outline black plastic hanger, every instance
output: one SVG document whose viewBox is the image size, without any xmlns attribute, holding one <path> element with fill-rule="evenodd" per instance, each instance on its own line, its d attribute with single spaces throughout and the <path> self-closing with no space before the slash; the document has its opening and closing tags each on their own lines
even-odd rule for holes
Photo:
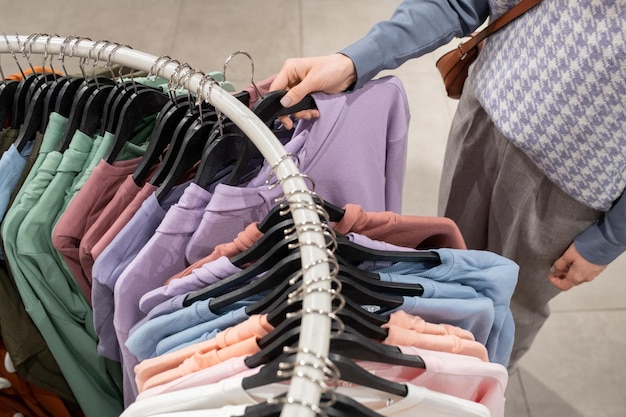
<svg viewBox="0 0 626 417">
<path fill-rule="evenodd" d="M 346 356 L 330 352 L 328 358 L 336 367 L 340 375 L 339 380 L 354 383 L 366 387 L 382 391 L 389 394 L 405 397 L 408 393 L 408 388 L 403 384 L 381 378 L 363 368 L 357 364 L 351 359 Z M 242 379 L 242 387 L 245 389 L 251 389 L 274 383 L 280 382 L 289 379 L 289 376 L 279 372 L 282 363 L 289 363 L 295 361 L 295 354 L 283 354 L 262 367 L 257 374 Z"/>
<path fill-rule="evenodd" d="M 211 186 L 217 182 L 221 182 L 230 185 L 237 185 L 244 174 L 251 157 L 251 150 L 249 144 L 249 140 L 240 132 L 228 133 L 211 140 L 207 143 L 203 150 L 199 166 L 193 181 L 195 183 L 204 189 L 209 190 Z M 231 168 L 230 172 L 226 177 L 219 179 L 221 174 L 229 168 Z"/>
<path fill-rule="evenodd" d="M 115 105 L 116 101 L 121 95 L 125 93 L 129 93 L 130 83 L 126 81 L 118 82 L 110 92 L 105 102 L 103 115 L 102 122 L 100 129 L 100 136 L 104 136 L 107 131 L 114 134 L 114 126 L 112 121 L 111 121 L 114 116 L 115 110 Z M 109 124 L 111 124 L 110 130 L 108 130 Z M 121 105 L 118 110 L 121 112 Z"/>
<path fill-rule="evenodd" d="M 363 246 L 355 242 L 350 241 L 347 237 L 337 234 L 336 238 L 337 244 L 335 255 L 343 261 L 357 264 L 365 261 L 412 262 L 419 262 L 431 264 L 434 266 L 441 263 L 439 256 L 436 252 L 426 250 L 414 251 L 395 251 L 374 249 Z"/>
<path fill-rule="evenodd" d="M 244 285 L 249 281 L 255 279 L 259 274 L 266 272 L 262 278 L 268 280 L 277 278 L 282 279 L 292 273 L 294 268 L 298 269 L 301 265 L 299 258 L 299 253 L 294 254 L 294 250 L 290 245 L 298 240 L 294 235 L 292 238 L 284 240 L 275 245 L 252 265 L 245 269 L 239 272 L 208 286 L 205 288 L 191 293 L 186 296 L 183 305 L 188 306 L 197 301 L 203 300 L 225 294 Z"/>
<path fill-rule="evenodd" d="M 86 102 L 82 115 L 78 129 L 79 130 L 89 136 L 94 136 L 98 133 L 102 123 L 106 101 L 110 92 L 115 88 L 115 84 L 106 84 L 104 85 L 100 85 L 90 93 Z"/>
<path fill-rule="evenodd" d="M 106 100 L 102 125 L 100 129 L 100 135 L 103 135 L 107 132 L 114 133 L 117 128 L 124 106 L 134 95 L 137 92 L 145 90 L 152 90 L 161 93 L 162 90 L 139 83 L 132 80 L 122 80 L 117 82 L 116 87 L 110 93 Z"/>
<path fill-rule="evenodd" d="M 174 186 L 178 183 L 185 173 L 191 169 L 195 163 L 199 162 L 202 150 L 210 139 L 209 136 L 217 122 L 218 114 L 214 111 L 207 112 L 203 111 L 200 118 L 196 119 L 185 132 L 180 147 L 175 154 L 176 158 L 167 172 L 167 175 L 156 191 L 156 196 L 159 201 L 163 200 Z"/>
<path fill-rule="evenodd" d="M 300 281 L 292 283 L 290 281 L 295 274 L 287 278 L 262 299 L 245 308 L 247 315 L 258 314 L 267 314 L 268 323 L 272 324 L 276 330 L 259 344 L 260 348 L 272 343 L 275 337 L 288 330 L 299 325 L 300 315 L 287 316 L 291 313 L 296 313 L 302 309 L 302 300 L 288 302 L 289 294 L 300 289 L 302 285 Z M 388 317 L 367 311 L 345 296 L 343 302 L 336 298 L 332 300 L 333 309 L 338 310 L 335 314 L 343 323 L 368 338 L 376 340 L 384 340 L 388 335 L 388 331 L 380 326 L 388 322 Z M 209 300 L 209 307 L 213 311 L 213 302 L 219 298 Z"/>
<path fill-rule="evenodd" d="M 144 117 L 158 113 L 169 100 L 168 96 L 160 90 L 156 90 L 149 88 L 136 91 L 132 95 L 124 104 L 121 111 L 119 119 L 116 124 L 114 145 L 113 145 L 104 159 L 109 163 L 113 163 L 123 148 L 124 144 L 131 139 L 134 129 Z"/>
<path fill-rule="evenodd" d="M 316 104 L 312 96 L 308 95 L 303 98 L 300 102 L 293 106 L 286 108 L 280 104 L 280 99 L 286 94 L 286 90 L 276 90 L 263 95 L 255 104 L 252 110 L 267 126 L 271 127 L 275 119 L 281 116 L 288 115 L 302 110 L 317 109 Z"/>
<path fill-rule="evenodd" d="M 349 278 L 374 291 L 379 291 L 391 294 L 410 296 L 422 296 L 424 291 L 422 284 L 409 283 L 389 282 L 380 280 L 379 274 L 361 269 L 351 264 L 346 263 L 339 259 L 338 260 L 339 267 L 338 276 L 341 277 Z"/>
<path fill-rule="evenodd" d="M 25 104 L 28 106 L 34 95 L 36 91 L 37 91 L 44 86 L 49 85 L 56 79 L 57 75 L 52 73 L 41 73 L 43 74 L 38 74 L 35 80 L 29 87 L 27 92 Z"/>
<path fill-rule="evenodd" d="M 375 281 L 371 282 L 373 289 L 356 280 L 351 277 L 339 275 L 337 277 L 342 284 L 342 288 L 341 293 L 345 298 L 349 298 L 359 304 L 375 306 L 379 312 L 387 312 L 395 309 L 403 304 L 404 300 L 402 295 L 391 294 L 384 292 L 385 286 L 382 281 Z"/>
<path fill-rule="evenodd" d="M 27 104 L 26 102 L 30 86 L 37 80 L 39 74 L 35 73 L 32 73 L 23 78 L 18 84 L 17 88 L 13 97 L 12 118 L 11 123 L 11 127 L 18 130 L 25 118 L 27 110 Z"/>
<path fill-rule="evenodd" d="M 158 169 L 150 179 L 149 181 L 152 185 L 159 186 L 163 183 L 169 174 L 174 168 L 174 164 L 177 158 L 178 154 L 182 149 L 185 137 L 190 127 L 198 120 L 199 114 L 199 109 L 195 106 L 191 106 L 183 116 L 181 120 L 177 123 L 169 143 L 167 149 L 164 159 L 160 164 Z"/>
<path fill-rule="evenodd" d="M 85 86 L 90 82 L 84 78 L 71 78 L 68 82 L 64 83 L 58 95 L 54 104 L 54 112 L 55 112 L 65 117 L 69 117 L 76 94 L 81 86 Z"/>
<path fill-rule="evenodd" d="M 8 118 L 11 115 L 14 97 L 19 83 L 18 81 L 10 80 L 4 80 L 0 85 L 0 129 L 4 128 Z"/>
<path fill-rule="evenodd" d="M 76 131 L 79 129 L 87 103 L 92 93 L 100 88 L 100 86 L 109 85 L 113 85 L 114 81 L 108 78 L 102 77 L 98 77 L 98 79 L 92 79 L 83 84 L 78 90 L 73 98 L 70 112 L 68 116 L 68 122 L 63 134 L 58 150 L 63 153 L 68 148 L 73 137 Z"/>
<path fill-rule="evenodd" d="M 353 330 L 350 326 L 344 325 L 342 333 L 331 335 L 330 340 L 329 352 L 345 356 L 354 359 L 365 360 L 393 365 L 398 365 L 426 369 L 423 359 L 416 355 L 403 354 L 397 347 L 374 341 Z M 244 360 L 246 366 L 253 368 L 271 362 L 283 352 L 285 346 L 294 346 L 299 340 L 301 328 L 297 326 L 280 333 L 278 337 L 274 336 L 275 329 L 258 341 L 262 349 Z M 268 344 L 263 343 L 265 338 L 271 338 L 272 342 Z M 333 321 L 332 329 L 338 330 L 337 324 Z"/>
<path fill-rule="evenodd" d="M 273 206 L 258 226 L 259 230 L 264 233 L 274 225 L 282 220 L 286 217 L 291 217 L 291 215 L 286 204 L 278 204 Z M 314 202 L 321 205 L 327 213 L 331 222 L 339 222 L 343 217 L 345 213 L 344 209 L 333 204 L 316 196 L 313 197 Z"/>
<path fill-rule="evenodd" d="M 29 103 L 24 122 L 21 126 L 17 137 L 14 142 L 17 150 L 21 152 L 29 141 L 35 139 L 36 134 L 38 131 L 42 131 L 41 124 L 43 110 L 46 94 L 51 85 L 43 82 L 34 93 Z"/>
<path fill-rule="evenodd" d="M 47 126 L 50 115 L 55 109 L 56 102 L 59 97 L 62 90 L 66 84 L 70 82 L 70 78 L 67 76 L 59 76 L 53 82 L 51 86 L 47 90 L 42 112 L 41 131 L 44 131 Z"/>
<path fill-rule="evenodd" d="M 269 229 L 255 242 L 248 248 L 240 253 L 230 258 L 230 260 L 235 266 L 242 267 L 245 265 L 258 259 L 270 250 L 275 245 L 285 238 L 289 231 L 294 225 L 293 219 L 290 217 L 286 217 L 280 222 L 274 225 Z"/>
<path fill-rule="evenodd" d="M 147 180 L 153 165 L 157 162 L 172 140 L 176 128 L 189 109 L 190 102 L 191 98 L 187 96 L 180 96 L 174 100 L 170 100 L 159 113 L 149 139 L 147 148 L 138 165 L 133 174 L 133 178 L 136 184 L 142 184 Z"/>
<path fill-rule="evenodd" d="M 211 311 L 217 311 L 238 301 L 246 299 L 267 290 L 272 290 L 267 296 L 246 308 L 249 314 L 268 312 L 276 305 L 286 301 L 287 294 L 291 292 L 285 283 L 298 271 L 301 265 L 300 252 L 294 252 L 282 259 L 262 276 L 240 287 L 231 288 L 228 292 L 221 294 L 210 300 Z M 419 296 L 423 294 L 423 287 L 418 284 L 402 284 L 400 288 L 396 288 L 396 283 L 381 281 L 353 273 L 349 274 L 343 273 L 340 266 L 337 279 L 342 285 L 342 294 L 357 304 L 377 306 L 379 313 L 388 311 L 399 307 L 403 302 L 403 296 L 407 295 Z M 215 283 L 204 293 L 213 295 L 219 292 L 220 283 Z M 226 282 L 224 285 L 233 285 Z"/>
<path fill-rule="evenodd" d="M 225 283 L 224 286 L 235 285 L 232 289 L 226 292 L 220 290 L 219 286 L 214 287 L 206 292 L 211 295 L 209 305 L 212 311 L 218 311 L 238 301 L 246 299 L 267 290 L 272 290 L 265 301 L 260 301 L 259 304 L 268 303 L 274 297 L 276 288 L 282 289 L 277 291 L 285 291 L 288 285 L 289 277 L 301 268 L 301 260 L 299 252 L 294 252 L 282 259 L 271 268 L 268 271 L 264 276 L 249 282 L 241 286 L 237 283 L 233 284 Z M 221 291 L 223 294 L 216 295 L 212 295 Z M 262 308 L 258 305 L 257 309 Z M 276 295 L 282 294 L 280 292 Z"/>
</svg>

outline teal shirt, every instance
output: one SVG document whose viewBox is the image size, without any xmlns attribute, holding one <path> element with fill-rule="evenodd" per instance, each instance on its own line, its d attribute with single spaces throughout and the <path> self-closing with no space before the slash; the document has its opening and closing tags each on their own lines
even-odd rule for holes
<svg viewBox="0 0 626 417">
<path fill-rule="evenodd" d="M 57 113 L 51 113 L 49 120 L 38 155 L 22 186 L 16 195 L 14 200 L 16 205 L 19 202 L 28 183 L 34 178 L 43 162 L 46 158 L 47 154 L 57 149 L 61 142 L 63 133 L 68 123 L 68 119 L 65 117 Z"/>
<path fill-rule="evenodd" d="M 93 140 L 92 146 L 84 168 L 75 178 L 72 183 L 72 186 L 66 190 L 65 204 L 62 210 L 63 212 L 71 200 L 76 193 L 82 186 L 93 170 L 96 165 L 98 160 L 102 158 L 101 154 L 98 152 L 101 148 L 103 140 L 103 136 L 97 135 Z"/>
<path fill-rule="evenodd" d="M 87 417 L 114 416 L 123 412 L 119 365 L 99 356 L 97 352 L 97 338 L 95 334 L 91 309 L 74 280 L 67 277 L 64 268 L 59 264 L 51 243 L 52 222 L 64 204 L 65 191 L 84 168 L 94 140 L 78 131 L 68 148 L 63 155 L 56 151 L 49 152 L 26 186 L 22 187 L 22 196 L 7 213 L 2 229 L 8 260 L 25 307 L 42 334 Z"/>
</svg>

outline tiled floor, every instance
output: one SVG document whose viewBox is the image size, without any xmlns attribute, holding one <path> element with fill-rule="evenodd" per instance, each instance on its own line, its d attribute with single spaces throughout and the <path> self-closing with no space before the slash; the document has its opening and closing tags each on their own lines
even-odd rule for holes
<svg viewBox="0 0 626 417">
<path fill-rule="evenodd" d="M 399 1 L 361 0 L 228 0 L 224 1 L 206 0 L 157 1 L 149 0 L 95 2 L 68 0 L 58 3 L 38 1 L 20 2 L 0 0 L 0 31 L 8 34 L 57 33 L 63 36 L 74 35 L 120 42 L 157 56 L 167 55 L 205 71 L 222 70 L 224 61 L 231 52 L 244 49 L 254 57 L 256 81 L 276 72 L 287 57 L 331 53 L 362 36 L 374 22 L 388 17 Z M 626 259 L 624 255 L 594 282 L 574 289 L 558 297 L 553 302 L 553 314 L 537 339 L 534 347 L 521 363 L 520 371 L 511 378 L 507 395 L 507 417 L 533 416 L 608 417 L 626 416 L 626 279 Z M 443 95 L 443 87 L 434 68 L 436 53 L 408 63 L 393 73 L 402 79 L 408 95 L 412 115 L 405 195 L 404 214 L 435 215 L 439 176 L 447 132 L 456 103 Z M 247 86 L 251 68 L 244 58 L 235 58 L 228 67 L 227 76 L 236 86 Z M 6 74 L 15 67 L 9 55 L 3 55 L 0 61 Z"/>
</svg>

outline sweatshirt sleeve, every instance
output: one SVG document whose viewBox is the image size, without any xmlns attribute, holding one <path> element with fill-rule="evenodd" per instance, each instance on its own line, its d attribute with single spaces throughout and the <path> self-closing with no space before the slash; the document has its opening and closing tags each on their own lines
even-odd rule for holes
<svg viewBox="0 0 626 417">
<path fill-rule="evenodd" d="M 622 195 L 608 212 L 606 212 L 603 218 L 576 237 L 574 244 L 581 255 L 588 261 L 598 265 L 606 265 L 613 261 L 622 253 L 626 250 L 626 198 Z"/>
<path fill-rule="evenodd" d="M 395 69 L 409 59 L 418 57 L 446 44 L 454 38 L 468 35 L 485 21 L 489 13 L 488 0 L 404 0 L 397 8 L 390 19 L 375 24 L 364 37 L 339 52 L 351 58 L 357 70 L 357 81 L 354 86 L 355 90 L 385 69 Z"/>
</svg>

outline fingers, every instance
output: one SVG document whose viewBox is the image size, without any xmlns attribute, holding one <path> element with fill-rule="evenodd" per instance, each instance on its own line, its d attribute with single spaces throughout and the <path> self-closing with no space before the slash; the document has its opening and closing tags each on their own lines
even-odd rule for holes
<svg viewBox="0 0 626 417">
<path fill-rule="evenodd" d="M 282 90 L 287 90 L 302 81 L 308 70 L 299 69 L 306 64 L 303 62 L 305 58 L 292 59 L 294 58 L 286 60 L 283 66 L 270 85 L 269 91 Z M 303 72 L 302 78 L 299 74 Z"/>
<path fill-rule="evenodd" d="M 332 94 L 344 91 L 356 80 L 356 71 L 353 61 L 348 57 L 338 53 L 325 56 L 301 58 L 294 58 L 286 60 L 270 87 L 270 91 L 280 89 L 289 90 L 283 98 L 285 107 L 295 105 L 310 93 L 319 91 Z"/>
<path fill-rule="evenodd" d="M 281 90 L 287 90 L 286 94 L 281 98 L 281 105 L 287 108 L 295 105 L 301 101 L 305 96 L 318 91 L 332 94 L 344 91 L 356 80 L 356 70 L 352 61 L 349 57 L 341 54 L 333 54 L 325 56 L 302 58 L 294 58 L 286 60 L 281 70 L 275 77 L 269 88 L 270 91 Z M 320 117 L 319 110 L 305 110 L 292 115 L 296 118 L 307 120 Z M 293 128 L 293 122 L 288 116 L 280 118 L 281 123 L 288 129 Z"/>
<path fill-rule="evenodd" d="M 566 291 L 574 287 L 575 286 L 573 282 L 572 281 L 567 279 L 567 275 L 558 276 L 550 274 L 549 277 L 550 282 L 556 287 L 562 291 Z"/>
<path fill-rule="evenodd" d="M 570 289 L 585 282 L 589 282 L 596 278 L 600 273 L 606 269 L 606 265 L 597 265 L 590 262 L 583 258 L 577 250 L 573 242 L 560 258 L 556 260 L 550 270 L 549 279 L 551 283 L 561 290 L 565 291 Z"/>
<path fill-rule="evenodd" d="M 305 120 L 316 119 L 320 117 L 320 114 L 318 110 L 304 110 L 293 114 L 292 116 L 297 119 L 301 119 Z M 288 116 L 282 116 L 278 118 L 278 119 L 287 130 L 291 130 L 293 127 L 293 120 Z"/>
<path fill-rule="evenodd" d="M 282 98 L 280 102 L 283 107 L 289 107 L 295 105 L 301 101 L 305 96 L 320 89 L 315 86 L 316 81 L 311 78 L 304 78 L 301 82 L 290 89 L 288 91 Z"/>
<path fill-rule="evenodd" d="M 288 116 L 282 116 L 277 119 L 281 122 L 281 123 L 287 130 L 291 130 L 293 127 L 293 123 L 292 119 Z"/>
</svg>

